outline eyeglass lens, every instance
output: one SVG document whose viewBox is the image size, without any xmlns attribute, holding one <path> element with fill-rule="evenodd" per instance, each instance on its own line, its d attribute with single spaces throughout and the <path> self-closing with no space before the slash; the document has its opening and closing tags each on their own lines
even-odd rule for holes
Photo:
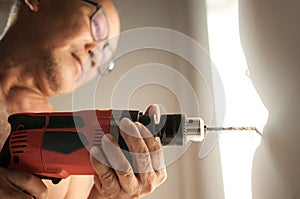
<svg viewBox="0 0 300 199">
<path fill-rule="evenodd" d="M 106 15 L 102 8 L 101 8 L 92 16 L 91 21 L 91 26 L 93 35 L 95 40 L 99 42 L 106 39 L 108 37 L 109 27 Z"/>
</svg>

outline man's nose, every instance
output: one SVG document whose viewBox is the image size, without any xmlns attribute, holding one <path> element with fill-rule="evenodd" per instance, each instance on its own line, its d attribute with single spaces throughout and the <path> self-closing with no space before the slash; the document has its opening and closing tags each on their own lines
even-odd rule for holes
<svg viewBox="0 0 300 199">
<path fill-rule="evenodd" d="M 86 53 L 90 55 L 90 52 L 93 52 L 95 48 L 100 44 L 95 41 L 89 41 L 91 42 L 87 42 L 84 47 L 86 52 Z"/>
</svg>

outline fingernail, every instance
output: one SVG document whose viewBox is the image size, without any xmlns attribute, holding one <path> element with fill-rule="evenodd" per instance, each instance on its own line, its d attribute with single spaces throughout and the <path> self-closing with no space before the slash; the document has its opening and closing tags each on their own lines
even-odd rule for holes
<svg viewBox="0 0 300 199">
<path fill-rule="evenodd" d="M 155 122 L 158 123 L 159 123 L 160 119 L 159 114 L 160 116 L 160 106 L 157 104 L 152 104 L 149 110 L 149 114 L 154 115 Z"/>
<path fill-rule="evenodd" d="M 126 127 L 130 125 L 131 123 L 131 121 L 127 118 L 123 118 L 120 122 L 120 124 L 119 122 L 120 127 Z"/>
</svg>

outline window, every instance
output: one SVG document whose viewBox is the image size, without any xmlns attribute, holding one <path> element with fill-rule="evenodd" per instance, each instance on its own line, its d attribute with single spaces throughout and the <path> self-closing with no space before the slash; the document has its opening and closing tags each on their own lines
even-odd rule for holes
<svg viewBox="0 0 300 199">
<path fill-rule="evenodd" d="M 208 23 L 208 30 L 210 51 L 211 57 L 221 77 L 224 87 L 226 99 L 226 117 L 224 122 L 224 126 L 254 126 L 261 130 L 267 120 L 268 112 L 262 103 L 253 86 L 251 80 L 247 75 L 247 64 L 241 47 L 239 33 L 238 8 L 238 0 L 220 1 L 210 0 L 206 0 L 208 13 L 207 17 Z M 259 144 L 261 137 L 254 132 L 246 132 L 242 131 L 231 133 L 222 133 L 219 141 L 222 169 L 224 189 L 224 194 L 226 199 L 252 199 L 252 189 L 251 185 L 252 167 L 253 156 L 256 149 Z"/>
</svg>

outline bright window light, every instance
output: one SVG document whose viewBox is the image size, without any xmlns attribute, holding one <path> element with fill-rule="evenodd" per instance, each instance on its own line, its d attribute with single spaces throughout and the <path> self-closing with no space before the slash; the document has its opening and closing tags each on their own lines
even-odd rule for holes
<svg viewBox="0 0 300 199">
<path fill-rule="evenodd" d="M 268 112 L 262 103 L 250 79 L 247 75 L 247 64 L 241 46 L 239 34 L 238 15 L 238 0 L 206 0 L 208 16 L 208 31 L 211 57 L 222 79 L 225 91 L 226 101 L 226 117 L 224 122 L 224 126 L 256 126 L 261 132 L 268 116 Z M 226 199 L 252 199 L 252 191 L 251 182 L 253 158 L 256 149 L 260 143 L 261 137 L 254 132 L 242 131 L 238 132 L 226 132 L 222 133 L 219 144 L 220 148 L 224 188 L 224 194 Z"/>
</svg>

